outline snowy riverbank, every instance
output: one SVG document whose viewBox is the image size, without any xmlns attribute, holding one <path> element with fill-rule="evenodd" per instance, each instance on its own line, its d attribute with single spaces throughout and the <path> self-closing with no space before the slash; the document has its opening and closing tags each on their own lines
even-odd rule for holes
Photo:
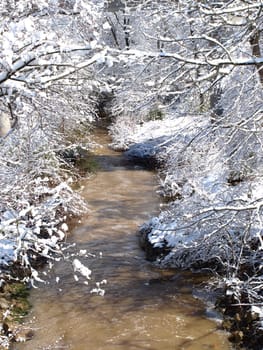
<svg viewBox="0 0 263 350">
<path fill-rule="evenodd" d="M 162 266 L 199 270 L 204 269 L 211 271 L 216 278 L 216 287 L 220 286 L 224 298 L 220 302 L 221 311 L 233 321 L 226 328 L 232 332 L 232 341 L 258 350 L 263 336 L 262 327 L 262 273 L 262 239 L 259 232 L 260 222 L 255 217 L 262 204 L 263 190 L 262 181 L 252 176 L 242 179 L 237 179 L 238 169 L 235 174 L 225 161 L 223 149 L 215 146 L 209 120 L 196 116 L 175 117 L 170 115 L 160 120 L 125 125 L 127 118 L 119 117 L 112 129 L 113 147 L 126 149 L 127 155 L 134 161 L 143 162 L 147 165 L 158 165 L 160 177 L 159 193 L 164 196 L 166 202 L 159 216 L 152 219 L 141 227 L 141 242 L 149 259 Z"/>
</svg>

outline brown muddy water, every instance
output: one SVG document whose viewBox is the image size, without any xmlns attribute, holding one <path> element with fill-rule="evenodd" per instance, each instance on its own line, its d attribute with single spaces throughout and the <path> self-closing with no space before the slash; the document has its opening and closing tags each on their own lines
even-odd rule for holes
<svg viewBox="0 0 263 350">
<path fill-rule="evenodd" d="M 138 226 L 153 215 L 158 213 L 160 201 L 156 194 L 157 181 L 154 173 L 133 165 L 128 164 L 123 155 L 110 150 L 107 146 L 109 139 L 104 133 L 96 134 L 96 141 L 103 146 L 97 148 L 95 158 L 99 165 L 99 170 L 92 178 L 82 181 L 83 188 L 82 193 L 89 203 L 90 212 L 73 229 L 69 241 L 77 243 L 66 254 L 81 253 L 78 259 L 93 271 L 88 285 L 84 284 L 84 278 L 74 279 L 72 265 L 69 258 L 56 264 L 48 278 L 49 283 L 32 290 L 31 297 L 32 311 L 27 322 L 24 326 L 34 330 L 34 338 L 22 344 L 15 345 L 14 349 L 32 350 L 45 349 L 94 350 L 202 350 L 214 349 L 221 350 L 231 349 L 226 333 L 218 331 L 216 321 L 207 318 L 207 312 L 204 304 L 193 296 L 200 288 L 202 277 L 173 270 L 165 271 L 158 269 L 144 259 L 144 253 L 140 250 L 136 233 Z M 90 291 L 97 287 L 96 282 L 107 280 L 106 284 L 99 285 L 105 290 L 104 297 Z"/>
</svg>

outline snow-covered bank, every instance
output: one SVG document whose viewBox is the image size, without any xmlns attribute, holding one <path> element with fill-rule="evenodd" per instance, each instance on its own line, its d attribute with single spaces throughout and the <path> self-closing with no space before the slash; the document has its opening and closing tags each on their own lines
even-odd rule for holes
<svg viewBox="0 0 263 350">
<path fill-rule="evenodd" d="M 216 132 L 204 115 L 179 117 L 171 114 L 162 120 L 136 123 L 131 127 L 125 127 L 125 143 L 116 130 L 121 130 L 126 120 L 119 117 L 112 129 L 113 139 L 113 147 L 125 147 L 127 155 L 134 161 L 159 164 L 160 184 L 159 193 L 165 197 L 166 201 L 159 216 L 153 218 L 141 227 L 141 245 L 145 249 L 148 258 L 163 267 L 167 266 L 172 267 L 198 270 L 203 269 L 210 270 L 216 277 L 216 285 L 220 286 L 229 303 L 223 308 L 226 315 L 240 314 L 242 321 L 236 322 L 235 327 L 246 328 L 238 342 L 248 346 L 248 340 L 253 336 L 259 344 L 263 335 L 261 326 L 262 322 L 262 265 L 263 251 L 261 214 L 263 202 L 263 181 L 256 176 L 251 176 L 236 182 L 233 181 L 233 174 L 224 158 L 224 148 L 213 142 Z M 249 316 L 254 321 L 248 322 Z M 254 304 L 258 307 L 255 313 Z"/>
<path fill-rule="evenodd" d="M 89 130 L 97 112 L 96 106 L 100 85 L 94 78 L 93 66 L 97 64 L 98 53 L 96 49 L 100 35 L 100 19 L 102 8 L 102 2 L 79 2 L 35 1 L 20 1 L 19 6 L 13 2 L 1 1 L 0 43 L 2 48 L 0 56 L 1 69 L 0 124 L 0 244 L 0 276 L 7 278 L 17 278 L 6 268 L 14 264 L 20 265 L 29 279 L 38 277 L 33 264 L 39 255 L 45 258 L 52 257 L 54 253 L 60 253 L 59 242 L 63 240 L 67 230 L 65 222 L 72 216 L 80 214 L 85 210 L 85 203 L 71 187 L 72 183 L 77 177 L 72 159 L 68 155 L 77 154 L 79 149 L 90 149 Z M 89 36 L 84 38 L 82 32 L 84 27 Z"/>
<path fill-rule="evenodd" d="M 1 255 L 0 267 L 4 268 L 0 272 L 4 279 L 8 273 L 8 267 L 15 263 L 21 264 L 21 268 L 32 272 L 37 273 L 34 269 L 34 261 L 40 257 L 49 259 L 56 253 L 61 254 L 59 243 L 64 240 L 66 234 L 68 229 L 66 222 L 71 215 L 77 215 L 83 212 L 85 205 L 81 199 L 66 183 L 62 183 L 57 186 L 50 188 L 43 184 L 45 181 L 40 179 L 37 187 L 33 188 L 35 195 L 39 192 L 44 200 L 30 204 L 24 201 L 24 207 L 18 211 L 11 209 L 2 210 L 0 218 L 0 257 Z M 32 279 L 30 272 L 26 278 Z M 9 275 L 10 279 L 17 277 Z"/>
</svg>

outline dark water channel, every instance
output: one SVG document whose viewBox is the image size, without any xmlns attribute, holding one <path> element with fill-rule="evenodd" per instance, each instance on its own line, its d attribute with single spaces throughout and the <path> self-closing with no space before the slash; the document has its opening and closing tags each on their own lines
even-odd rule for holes
<svg viewBox="0 0 263 350">
<path fill-rule="evenodd" d="M 74 280 L 72 264 L 68 261 L 58 262 L 53 270 L 49 283 L 33 290 L 31 295 L 32 311 L 27 326 L 33 329 L 35 334 L 32 340 L 20 345 L 16 345 L 14 349 L 32 350 L 43 349 L 98 350 L 183 350 L 230 349 L 226 334 L 217 330 L 217 324 L 207 318 L 204 304 L 192 296 L 194 289 L 199 289 L 200 277 L 176 271 L 163 271 L 154 267 L 144 259 L 144 254 L 138 246 L 137 227 L 151 216 L 158 212 L 160 202 L 155 193 L 156 179 L 154 173 L 128 164 L 123 155 L 107 148 L 108 138 L 104 133 L 96 135 L 97 140 L 102 146 L 96 150 L 96 158 L 101 167 L 95 176 L 82 182 L 83 188 L 82 193 L 89 203 L 90 213 L 74 226 L 70 240 L 77 243 L 72 251 L 82 251 L 78 259 L 92 270 L 91 279 L 88 285 L 83 283 L 85 279 L 80 277 L 79 281 Z M 107 284 L 100 285 L 105 291 L 104 297 L 90 292 L 101 280 L 107 280 Z"/>
</svg>

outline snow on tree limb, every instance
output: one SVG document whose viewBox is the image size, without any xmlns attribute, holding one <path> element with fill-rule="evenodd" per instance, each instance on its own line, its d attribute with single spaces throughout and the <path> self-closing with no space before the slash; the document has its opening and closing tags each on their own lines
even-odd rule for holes
<svg viewBox="0 0 263 350">
<path fill-rule="evenodd" d="M 257 2 L 253 4 L 249 4 L 238 6 L 235 7 L 235 6 L 224 7 L 224 2 L 222 2 L 222 8 L 218 9 L 219 8 L 213 9 L 212 6 L 210 8 L 205 6 L 200 5 L 200 8 L 201 12 L 207 15 L 214 15 L 216 16 L 224 14 L 232 14 L 236 12 L 244 12 L 252 10 L 259 10 L 263 8 L 263 6 L 262 2 Z"/>
<path fill-rule="evenodd" d="M 1 137 L 0 144 L 1 149 L 0 166 L 1 191 L 0 216 L 0 238 L 16 240 L 15 259 L 27 270 L 32 272 L 32 279 L 38 280 L 33 264 L 38 255 L 48 259 L 61 256 L 61 243 L 66 233 L 65 221 L 70 217 L 81 214 L 87 210 L 87 206 L 77 193 L 71 189 L 70 184 L 77 175 L 72 165 L 66 159 L 67 151 L 76 154 L 79 148 L 89 148 L 89 138 L 86 134 L 90 124 L 96 114 L 94 98 L 98 84 L 94 81 L 92 70 L 87 68 L 97 63 L 100 58 L 98 54 L 103 49 L 98 45 L 100 11 L 97 2 L 93 4 L 89 1 L 77 2 L 74 9 L 67 4 L 51 1 L 21 1 L 17 4 L 3 0 L 1 4 L 0 45 L 1 49 L 0 60 L 0 110 L 14 128 L 11 133 Z M 62 6 L 69 6 L 61 15 Z"/>
</svg>

